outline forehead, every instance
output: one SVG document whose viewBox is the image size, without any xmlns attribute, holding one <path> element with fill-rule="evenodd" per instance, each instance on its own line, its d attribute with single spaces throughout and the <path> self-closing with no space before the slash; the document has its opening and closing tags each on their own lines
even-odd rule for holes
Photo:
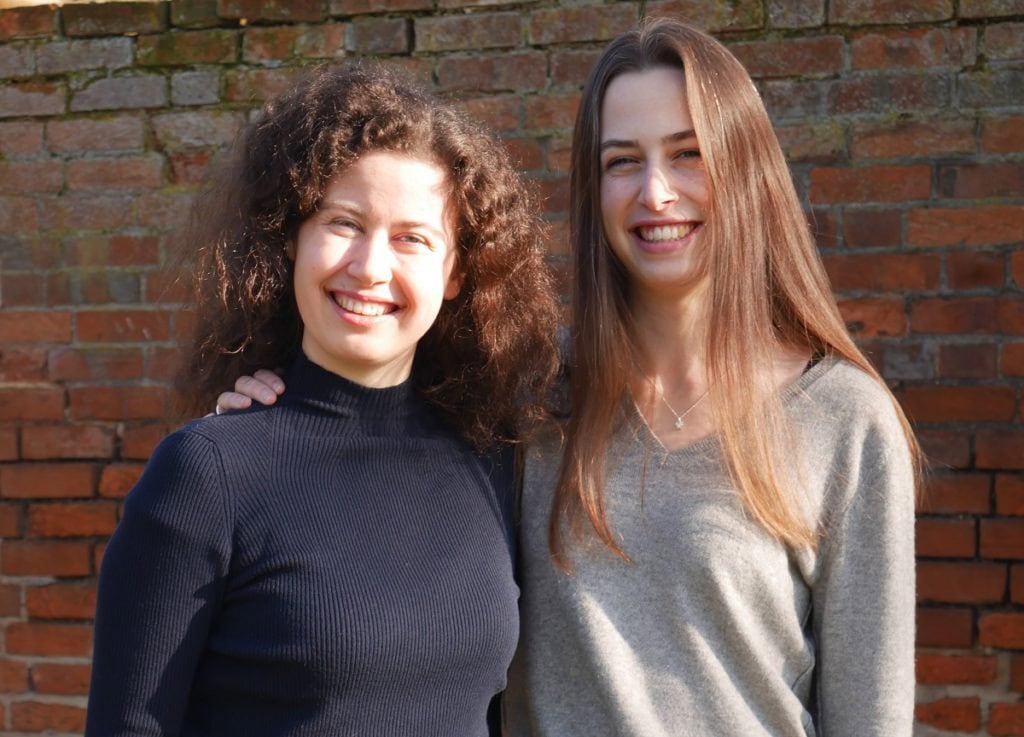
<svg viewBox="0 0 1024 737">
<path fill-rule="evenodd" d="M 415 212 L 441 220 L 448 205 L 449 193 L 448 179 L 445 170 L 435 162 L 423 157 L 388 151 L 370 151 L 359 156 L 356 161 L 330 179 L 324 197 L 325 201 L 342 198 L 394 213 Z"/>
<path fill-rule="evenodd" d="M 620 74 L 611 80 L 606 89 L 601 107 L 601 140 L 617 139 L 638 141 L 651 135 L 657 138 L 693 128 L 687 99 L 684 73 L 681 69 L 666 67 L 654 67 L 648 69 Z"/>
</svg>

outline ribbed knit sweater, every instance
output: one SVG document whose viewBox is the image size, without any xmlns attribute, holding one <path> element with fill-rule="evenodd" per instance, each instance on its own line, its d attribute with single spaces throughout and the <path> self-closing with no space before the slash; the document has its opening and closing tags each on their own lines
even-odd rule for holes
<svg viewBox="0 0 1024 737">
<path fill-rule="evenodd" d="M 497 471 L 477 455 L 405 384 L 383 390 L 357 386 L 300 357 L 287 376 L 287 390 L 276 405 L 198 420 L 162 441 L 126 502 L 124 515 L 105 553 L 100 579 L 93 668 L 86 732 L 89 737 L 164 735 L 239 737 L 311 735 L 480 737 L 487 734 L 485 714 L 491 697 L 502 689 L 519 631 L 509 529 Z"/>
</svg>

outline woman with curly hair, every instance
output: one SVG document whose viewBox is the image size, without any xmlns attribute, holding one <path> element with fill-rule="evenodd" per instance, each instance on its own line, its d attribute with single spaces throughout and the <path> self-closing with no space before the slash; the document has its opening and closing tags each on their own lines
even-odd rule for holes
<svg viewBox="0 0 1024 737">
<path fill-rule="evenodd" d="M 101 573 L 87 735 L 424 735 L 479 737 L 487 733 L 487 705 L 502 688 L 518 635 L 517 588 L 513 576 L 507 464 L 494 449 L 530 433 L 555 367 L 553 290 L 542 260 L 535 209 L 499 144 L 450 108 L 374 67 L 323 68 L 274 101 L 243 132 L 228 165 L 199 203 L 195 227 L 197 304 L 195 333 L 179 383 L 189 407 L 209 407 L 227 378 L 265 366 L 287 366 L 288 391 L 272 406 L 200 419 L 161 442 L 125 503 L 125 514 L 106 550 Z"/>
</svg>

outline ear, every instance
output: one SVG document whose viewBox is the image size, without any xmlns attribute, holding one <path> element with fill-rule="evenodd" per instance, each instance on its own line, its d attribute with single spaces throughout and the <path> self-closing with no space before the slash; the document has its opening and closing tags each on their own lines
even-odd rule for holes
<svg viewBox="0 0 1024 737">
<path fill-rule="evenodd" d="M 294 239 L 289 239 L 286 243 L 286 249 L 285 247 L 286 257 L 293 262 L 295 261 L 296 253 L 296 245 Z"/>
<path fill-rule="evenodd" d="M 454 299 L 460 292 L 463 284 L 464 278 L 463 272 L 458 267 L 457 263 L 448 278 L 444 293 L 444 299 L 449 300 Z"/>
</svg>

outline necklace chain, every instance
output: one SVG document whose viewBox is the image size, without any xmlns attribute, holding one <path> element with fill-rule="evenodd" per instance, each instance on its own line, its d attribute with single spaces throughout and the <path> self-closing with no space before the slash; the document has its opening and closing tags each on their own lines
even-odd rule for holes
<svg viewBox="0 0 1024 737">
<path fill-rule="evenodd" d="M 681 413 L 677 412 L 668 401 L 662 390 L 657 389 L 660 399 L 669 410 L 675 419 L 674 426 L 678 431 L 685 427 L 685 417 L 697 407 L 708 395 L 710 391 L 710 386 L 700 397 Z"/>
</svg>

